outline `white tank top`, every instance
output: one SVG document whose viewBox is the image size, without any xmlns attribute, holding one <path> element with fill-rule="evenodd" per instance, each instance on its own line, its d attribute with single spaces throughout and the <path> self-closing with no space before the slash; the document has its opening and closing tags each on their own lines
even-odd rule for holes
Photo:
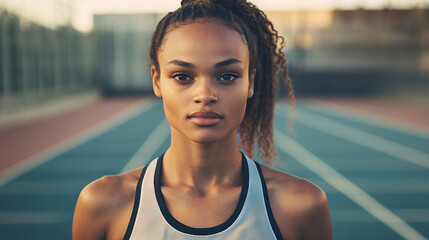
<svg viewBox="0 0 429 240">
<path fill-rule="evenodd" d="M 176 220 L 170 213 L 167 208 L 164 198 L 161 191 L 160 181 L 163 155 L 151 162 L 148 166 L 144 168 L 140 177 L 137 187 L 133 211 L 124 239 L 140 240 L 143 239 L 172 239 L 177 240 L 184 239 L 188 239 L 192 240 L 197 239 L 244 239 L 248 240 L 255 239 L 283 239 L 273 216 L 268 198 L 268 194 L 264 178 L 259 164 L 246 156 L 242 152 L 243 185 L 237 206 L 233 213 L 228 220 L 221 224 L 213 227 L 205 228 L 196 228 L 185 225 Z"/>
</svg>

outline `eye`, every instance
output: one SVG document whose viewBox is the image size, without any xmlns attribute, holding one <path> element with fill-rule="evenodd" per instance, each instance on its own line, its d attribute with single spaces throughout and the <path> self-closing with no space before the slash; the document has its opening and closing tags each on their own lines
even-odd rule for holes
<svg viewBox="0 0 429 240">
<path fill-rule="evenodd" d="M 180 73 L 182 74 L 176 74 L 172 76 L 175 79 L 179 81 L 189 81 L 191 80 L 191 76 L 190 78 L 187 74 Z"/>
<path fill-rule="evenodd" d="M 229 73 L 225 74 L 224 74 L 220 77 L 219 78 L 220 81 L 223 81 L 228 82 L 232 81 L 238 77 L 238 75 Z"/>
</svg>

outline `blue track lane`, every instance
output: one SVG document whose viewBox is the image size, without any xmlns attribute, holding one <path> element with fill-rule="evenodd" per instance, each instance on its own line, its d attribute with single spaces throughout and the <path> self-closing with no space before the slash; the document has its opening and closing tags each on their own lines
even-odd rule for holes
<svg viewBox="0 0 429 240">
<path fill-rule="evenodd" d="M 80 190 L 87 184 L 104 175 L 118 174 L 138 150 L 164 117 L 162 105 L 158 102 L 152 108 L 84 143 L 59 154 L 49 161 L 19 176 L 0 188 L 0 239 L 71 239 L 71 230 L 74 207 Z M 424 238 L 429 238 L 429 169 L 344 139 L 335 135 L 313 128 L 297 120 L 294 127 L 296 134 L 292 139 L 361 189 L 379 203 L 401 219 Z M 335 239 L 405 239 L 401 235 L 372 215 L 365 209 L 286 152 L 278 148 L 278 153 L 283 162 L 277 162 L 273 167 L 310 180 L 326 191 L 329 201 Z M 429 155 L 429 135 L 408 133 L 406 130 L 396 131 L 394 127 L 390 128 L 381 127 L 380 123 L 373 124 L 363 119 L 353 118 L 340 112 L 334 112 L 314 105 L 304 104 L 298 106 L 298 110 L 309 112 L 333 121 L 419 151 Z M 274 125 L 284 134 L 288 134 L 285 128 L 288 120 L 282 114 L 276 114 Z M 156 149 L 155 154 L 149 159 L 142 159 L 141 165 L 144 165 L 167 149 L 169 143 L 169 138 Z M 276 111 L 283 111 L 282 104 Z"/>
</svg>

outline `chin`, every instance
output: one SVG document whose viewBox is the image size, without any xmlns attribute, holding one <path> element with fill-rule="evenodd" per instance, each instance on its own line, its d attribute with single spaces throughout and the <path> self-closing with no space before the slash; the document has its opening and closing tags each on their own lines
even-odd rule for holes
<svg viewBox="0 0 429 240">
<path fill-rule="evenodd" d="M 194 126 L 190 128 L 176 128 L 172 125 L 172 131 L 178 133 L 181 138 L 187 139 L 190 141 L 201 144 L 212 144 L 218 142 L 223 142 L 227 141 L 231 138 L 236 139 L 237 137 L 237 128 L 227 129 L 223 126 L 211 127 L 199 127 L 195 128 Z"/>
<path fill-rule="evenodd" d="M 208 133 L 204 134 L 198 134 L 191 136 L 190 137 L 191 140 L 197 143 L 204 144 L 209 144 L 218 142 L 223 140 L 224 138 L 225 140 L 225 136 L 220 136 L 219 132 L 216 134 L 212 134 Z"/>
</svg>

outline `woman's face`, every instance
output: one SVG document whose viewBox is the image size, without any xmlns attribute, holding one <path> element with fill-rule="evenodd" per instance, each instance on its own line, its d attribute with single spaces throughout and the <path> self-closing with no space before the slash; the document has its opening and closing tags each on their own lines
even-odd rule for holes
<svg viewBox="0 0 429 240">
<path fill-rule="evenodd" d="M 237 32 L 221 24 L 213 22 L 201 22 L 180 26 L 167 33 L 158 54 L 160 72 L 156 71 L 155 66 L 151 69 L 154 91 L 157 96 L 162 98 L 166 117 L 172 128 L 172 134 L 178 134 L 198 143 L 210 143 L 223 140 L 227 137 L 232 137 L 236 139 L 237 129 L 244 117 L 247 99 L 253 96 L 253 79 L 255 71 L 249 77 L 249 59 L 247 47 L 241 35 Z"/>
</svg>

